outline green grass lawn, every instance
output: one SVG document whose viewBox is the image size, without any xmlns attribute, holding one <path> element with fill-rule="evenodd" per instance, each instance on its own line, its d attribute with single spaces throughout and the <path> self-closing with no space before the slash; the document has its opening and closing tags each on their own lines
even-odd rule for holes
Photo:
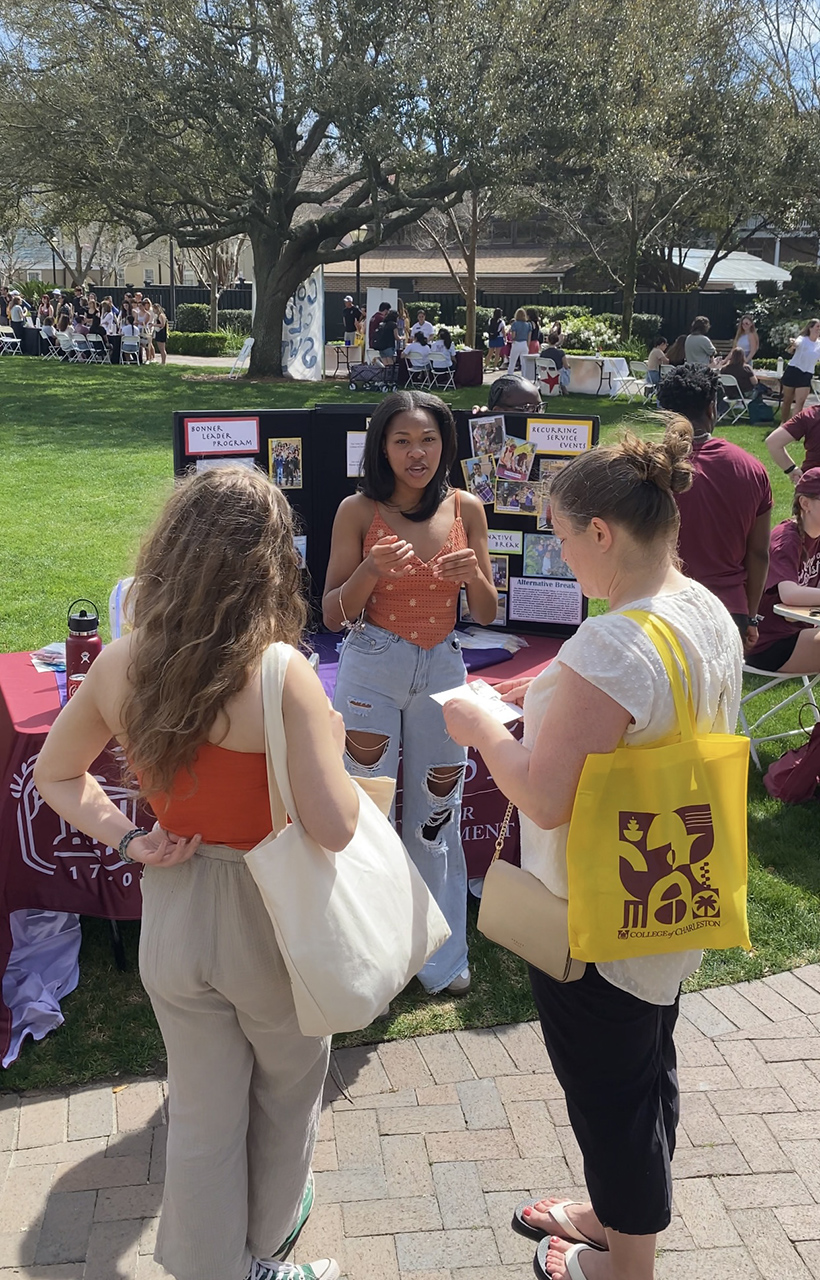
<svg viewBox="0 0 820 1280">
<path fill-rule="evenodd" d="M 137 543 L 169 491 L 172 480 L 171 417 L 173 411 L 302 407 L 320 401 L 379 399 L 348 391 L 346 383 L 303 384 L 208 381 L 180 366 L 137 368 L 67 366 L 6 358 L 0 364 L 0 442 L 2 449 L 0 520 L 0 651 L 25 650 L 64 636 L 66 604 L 77 595 L 106 602 L 113 582 L 130 572 Z M 38 1045 L 27 1044 L 18 1063 L 4 1073 L 0 1086 L 15 1089 L 63 1085 L 116 1075 L 146 1073 L 163 1065 L 162 1042 L 136 971 L 138 923 L 122 926 L 131 968 L 123 975 L 114 968 L 105 922 L 84 920 L 80 987 L 63 1002 L 66 1025 Z M 820 959 L 820 845 L 815 804 L 787 809 L 769 799 L 753 767 L 750 780 L 751 923 L 754 952 L 710 952 L 690 988 L 755 977 Z M 462 1001 L 426 997 L 415 982 L 395 1001 L 392 1021 L 342 1040 L 349 1045 L 455 1028 L 495 1025 L 535 1017 L 522 964 L 475 933 L 475 911 L 471 908 L 472 992 Z M 627 423 L 643 430 L 656 424 L 651 415 L 607 399 L 573 397 L 560 408 L 576 414 L 599 413 L 605 442 Z M 768 464 L 764 442 L 766 428 L 730 427 L 724 433 Z M 775 520 L 785 519 L 793 491 L 786 477 L 769 465 L 776 499 Z M 454 407 L 471 407 L 478 389 L 465 389 L 446 397 Z M 779 755 L 783 744 L 773 745 L 764 761 Z"/>
</svg>

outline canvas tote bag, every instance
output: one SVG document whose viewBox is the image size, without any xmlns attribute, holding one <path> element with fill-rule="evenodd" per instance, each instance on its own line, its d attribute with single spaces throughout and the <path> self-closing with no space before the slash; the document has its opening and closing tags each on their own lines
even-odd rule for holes
<svg viewBox="0 0 820 1280">
<path fill-rule="evenodd" d="M 572 957 L 589 962 L 603 962 L 703 948 L 750 947 L 747 918 L 747 793 L 749 740 L 742 735 L 701 733 L 697 729 L 688 664 L 675 632 L 655 615 L 633 610 L 624 614 L 639 624 L 655 644 L 671 684 L 679 730 L 675 740 L 645 747 L 618 747 L 613 753 L 588 755 L 579 782 L 569 828 L 567 855 L 569 886 L 569 939 Z"/>
<path fill-rule="evenodd" d="M 268 776 L 274 832 L 244 856 L 262 896 L 290 977 L 300 1030 L 307 1036 L 323 1036 L 360 1029 L 370 1024 L 451 934 L 447 923 L 386 814 L 390 807 L 394 783 L 390 779 L 354 780 L 359 792 L 359 816 L 356 832 L 347 847 L 339 853 L 327 852 L 303 828 L 290 787 L 281 694 L 292 647 L 280 643 L 269 646 L 262 660 L 262 684 Z M 367 789 L 374 783 L 383 808 L 373 801 Z M 286 826 L 285 811 L 292 821 Z"/>
<path fill-rule="evenodd" d="M 499 833 L 492 862 L 485 876 L 478 918 L 478 929 L 485 936 L 561 983 L 575 981 L 582 977 L 586 966 L 571 956 L 569 945 L 567 901 L 552 893 L 542 881 L 525 870 L 500 859 L 513 808 L 510 801 Z"/>
</svg>

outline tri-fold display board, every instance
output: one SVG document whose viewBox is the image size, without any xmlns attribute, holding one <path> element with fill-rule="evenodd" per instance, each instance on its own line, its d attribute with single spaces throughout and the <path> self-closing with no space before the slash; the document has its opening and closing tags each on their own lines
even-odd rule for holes
<svg viewBox="0 0 820 1280">
<path fill-rule="evenodd" d="M 458 458 L 451 475 L 452 484 L 471 490 L 484 503 L 490 534 L 491 564 L 500 599 L 496 627 L 514 632 L 567 635 L 586 617 L 587 602 L 566 564 L 550 523 L 549 482 L 572 457 L 598 444 L 599 418 L 544 413 L 532 416 L 517 413 L 473 415 L 457 410 Z M 174 414 L 174 474 L 233 463 L 263 468 L 286 495 L 297 515 L 298 544 L 309 572 L 314 606 L 320 603 L 328 560 L 333 520 L 342 498 L 356 491 L 365 435 L 374 404 L 327 404 L 313 409 Z M 464 591 L 460 604 L 460 621 L 469 621 Z"/>
</svg>

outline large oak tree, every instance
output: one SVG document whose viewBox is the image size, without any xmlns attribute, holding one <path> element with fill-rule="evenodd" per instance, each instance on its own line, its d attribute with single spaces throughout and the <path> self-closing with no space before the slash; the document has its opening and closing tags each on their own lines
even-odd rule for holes
<svg viewBox="0 0 820 1280">
<path fill-rule="evenodd" d="M 24 190 L 61 193 L 129 228 L 140 248 L 169 233 L 183 246 L 204 246 L 239 234 L 248 236 L 253 252 L 257 299 L 251 374 L 281 374 L 281 325 L 288 298 L 317 265 L 357 257 L 427 211 L 457 202 L 491 158 L 470 130 L 470 104 L 481 81 L 491 81 L 494 60 L 503 58 L 507 85 L 514 81 L 515 50 L 499 38 L 504 27 L 526 35 L 527 10 L 523 0 L 509 0 L 502 15 L 492 0 L 464 0 L 465 23 L 484 24 L 466 65 L 462 23 L 428 26 L 425 39 L 412 39 L 412 19 L 386 0 L 186 0 L 152 6 L 137 0 L 96 0 L 45 7 L 36 0 L 16 0 L 5 9 L 6 43 L 0 56 L 26 71 L 7 107 L 0 156 Z M 351 242 L 348 234 L 364 226 L 366 238 Z"/>
</svg>

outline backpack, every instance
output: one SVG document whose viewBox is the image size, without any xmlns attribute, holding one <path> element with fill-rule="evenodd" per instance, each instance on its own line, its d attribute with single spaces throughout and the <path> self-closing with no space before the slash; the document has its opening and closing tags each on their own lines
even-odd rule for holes
<svg viewBox="0 0 820 1280">
<path fill-rule="evenodd" d="M 763 778 L 764 785 L 771 796 L 785 803 L 800 804 L 813 799 L 820 783 L 820 723 L 816 723 L 808 740 L 802 747 L 788 751 L 770 766 Z"/>
<path fill-rule="evenodd" d="M 764 402 L 762 394 L 752 399 L 748 406 L 748 415 L 750 424 L 766 423 L 774 421 L 774 410 L 772 406 Z"/>
<path fill-rule="evenodd" d="M 383 351 L 395 345 L 395 333 L 393 325 L 388 326 L 383 321 L 378 327 L 374 335 L 372 342 L 373 348 L 378 351 Z"/>
</svg>

